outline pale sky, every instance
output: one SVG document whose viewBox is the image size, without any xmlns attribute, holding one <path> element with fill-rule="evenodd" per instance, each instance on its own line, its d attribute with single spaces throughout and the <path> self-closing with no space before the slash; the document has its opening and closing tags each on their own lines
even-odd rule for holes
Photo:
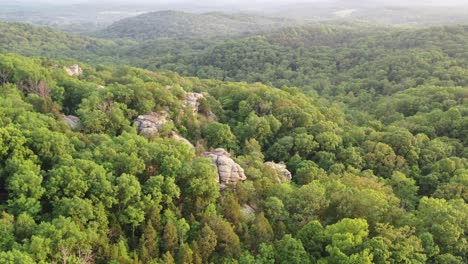
<svg viewBox="0 0 468 264">
<path fill-rule="evenodd" d="M 65 4 L 88 3 L 126 3 L 133 4 L 137 3 L 154 4 L 175 4 L 179 3 L 196 4 L 200 4 L 202 5 L 207 4 L 224 5 L 222 4 L 231 5 L 239 5 L 254 4 L 256 5 L 264 3 L 277 4 L 305 3 L 322 2 L 339 2 L 340 0 L 0 0 L 0 3 L 9 3 L 13 2 L 30 3 L 42 3 Z M 421 5 L 419 4 L 428 5 L 468 5 L 468 0 L 351 0 L 345 1 L 341 0 L 343 2 L 370 3 L 380 3 L 390 5 L 398 4 L 399 5 Z"/>
</svg>

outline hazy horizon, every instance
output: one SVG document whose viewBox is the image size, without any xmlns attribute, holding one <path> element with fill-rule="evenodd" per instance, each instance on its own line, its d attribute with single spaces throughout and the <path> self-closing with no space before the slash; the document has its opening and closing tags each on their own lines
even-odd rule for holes
<svg viewBox="0 0 468 264">
<path fill-rule="evenodd" d="M 233 6 L 256 6 L 264 4 L 274 4 L 278 5 L 295 4 L 322 3 L 338 3 L 340 2 L 350 4 L 372 4 L 393 5 L 412 6 L 416 5 L 441 6 L 447 6 L 468 5 L 467 0 L 414 0 L 410 2 L 403 0 L 354 0 L 350 1 L 338 0 L 259 0 L 254 2 L 247 0 L 200 0 L 196 1 L 182 0 L 160 0 L 156 2 L 149 0 L 97 0 L 93 1 L 89 0 L 69 0 L 65 2 L 61 0 L 0 0 L 0 3 L 7 3 L 11 4 L 18 3 L 56 4 L 64 5 L 81 4 L 103 4 L 107 3 L 122 4 L 129 4 L 136 5 L 140 4 L 151 5 L 171 5 L 175 4 L 178 5 L 182 4 L 197 5 L 213 5 L 220 6 L 224 5 Z"/>
<path fill-rule="evenodd" d="M 219 12 L 231 14 L 243 13 L 268 17 L 285 18 L 305 22 L 315 22 L 339 19 L 359 20 L 382 24 L 394 24 L 427 26 L 437 24 L 468 24 L 468 0 L 417 0 L 409 2 L 405 0 L 264 0 L 251 1 L 247 0 L 200 0 L 196 1 L 184 0 L 94 0 L 0 0 L 0 21 L 23 22 L 50 26 L 63 30 L 74 32 L 87 32 L 101 29 L 119 20 L 144 13 L 171 10 L 197 14 L 212 12 Z"/>
</svg>

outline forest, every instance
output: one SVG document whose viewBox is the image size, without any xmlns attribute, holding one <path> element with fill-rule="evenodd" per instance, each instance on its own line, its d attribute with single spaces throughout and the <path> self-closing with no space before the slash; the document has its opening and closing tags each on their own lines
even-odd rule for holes
<svg viewBox="0 0 468 264">
<path fill-rule="evenodd" d="M 243 35 L 260 31 L 265 31 L 296 24 L 295 20 L 282 18 L 275 18 L 263 16 L 257 16 L 249 14 L 242 14 L 232 15 L 219 12 L 214 12 L 198 14 L 174 11 L 160 11 L 147 13 L 138 16 L 120 20 L 100 31 L 96 35 L 109 38 L 129 38 L 141 40 L 149 40 L 157 38 L 175 37 L 180 38 L 192 37 L 207 38 L 229 36 Z"/>
<path fill-rule="evenodd" d="M 110 27 L 110 35 L 83 36 L 20 23 L 0 23 L 0 224 L 0 264 L 59 263 L 233 263 L 245 264 L 304 263 L 334 264 L 343 263 L 411 263 L 462 264 L 468 262 L 468 26 L 442 26 L 423 28 L 408 28 L 372 25 L 364 22 L 340 22 L 317 25 L 291 25 L 271 30 L 267 19 L 265 29 L 218 37 L 218 28 L 205 27 L 210 33 L 198 30 L 167 36 L 181 31 L 168 22 L 168 31 L 139 31 L 123 36 L 117 34 L 120 21 Z M 241 29 L 247 22 L 228 24 Z"/>
</svg>

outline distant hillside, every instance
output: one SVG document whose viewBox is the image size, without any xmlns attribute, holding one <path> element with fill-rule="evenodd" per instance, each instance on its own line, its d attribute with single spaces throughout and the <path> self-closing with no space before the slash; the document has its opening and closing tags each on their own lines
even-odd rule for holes
<svg viewBox="0 0 468 264">
<path fill-rule="evenodd" d="M 7 52 L 20 54 L 26 56 L 34 56 L 45 57 L 51 59 L 78 59 L 95 65 L 103 63 L 112 64 L 121 64 L 130 63 L 124 58 L 120 57 L 121 51 L 130 49 L 137 44 L 135 41 L 101 39 L 70 33 L 63 32 L 49 27 L 32 25 L 33 24 L 10 22 L 0 22 L 0 52 Z"/>
<path fill-rule="evenodd" d="M 423 1 L 416 3 L 412 1 L 400 1 L 400 3 L 393 1 L 387 1 L 382 6 L 381 1 L 353 0 L 336 0 L 334 1 L 325 1 L 309 3 L 287 4 L 276 6 L 267 7 L 261 11 L 265 14 L 300 20 L 313 21 L 322 21 L 340 19 L 365 21 L 375 23 L 393 25 L 399 25 L 424 26 L 464 24 L 468 23 L 468 5 L 450 6 L 433 6 L 429 5 Z"/>
<path fill-rule="evenodd" d="M 244 14 L 237 14 L 233 15 L 220 13 L 211 13 L 197 14 L 174 11 L 160 11 L 140 15 L 135 17 L 127 18 L 116 22 L 107 28 L 96 34 L 101 37 L 118 38 L 130 38 L 140 40 L 146 40 L 164 37 L 205 37 L 242 35 L 261 31 L 274 29 L 295 24 L 294 20 L 279 18 L 274 18 Z"/>
<path fill-rule="evenodd" d="M 21 23 L 8 23 L 0 22 L 0 52 L 13 52 L 28 56 L 43 56 L 51 58 L 57 58 L 61 59 L 68 58 L 79 58 L 82 60 L 86 60 L 91 57 L 93 53 L 107 53 L 112 51 L 111 47 L 116 45 L 113 41 L 96 39 L 67 33 L 61 32 L 47 27 L 37 26 Z"/>
<path fill-rule="evenodd" d="M 257 36 L 242 38 L 233 38 L 201 49 L 192 43 L 181 44 L 176 41 L 149 41 L 123 52 L 121 56 L 130 59 L 132 64 L 152 70 L 167 70 L 174 71 L 186 76 L 233 81 L 260 82 L 277 87 L 288 86 L 296 86 L 308 91 L 315 91 L 322 95 L 330 96 L 336 100 L 340 97 L 345 99 L 354 96 L 364 98 L 366 93 L 370 93 L 365 102 L 357 101 L 357 105 L 368 108 L 370 102 L 377 97 L 389 95 L 420 85 L 457 86 L 466 86 L 468 82 L 467 68 L 468 56 L 466 45 L 468 38 L 468 26 L 453 26 L 418 29 L 387 27 L 366 27 L 357 25 L 353 27 L 343 26 L 299 27 L 287 28 Z"/>
<path fill-rule="evenodd" d="M 140 42 L 129 40 L 103 40 L 58 32 L 48 28 L 12 23 L 2 23 L 0 27 L 0 51 L 14 52 L 30 56 L 43 56 L 60 59 L 73 58 L 93 64 L 131 65 L 153 70 L 167 70 L 177 72 L 186 76 L 233 81 L 259 82 L 278 87 L 285 85 L 299 87 L 306 91 L 313 91 L 337 100 L 348 98 L 350 93 L 357 97 L 362 96 L 363 101 L 357 101 L 356 105 L 367 109 L 370 102 L 377 97 L 392 94 L 420 85 L 457 86 L 466 86 L 468 82 L 466 71 L 468 63 L 468 53 L 466 47 L 468 40 L 468 26 L 435 27 L 423 29 L 388 27 L 377 27 L 365 23 L 335 24 L 316 26 L 286 27 L 270 32 L 255 33 L 248 37 L 232 36 L 228 38 L 188 37 L 183 39 L 171 38 L 160 38 Z M 366 93 L 372 94 L 364 99 Z"/>
</svg>

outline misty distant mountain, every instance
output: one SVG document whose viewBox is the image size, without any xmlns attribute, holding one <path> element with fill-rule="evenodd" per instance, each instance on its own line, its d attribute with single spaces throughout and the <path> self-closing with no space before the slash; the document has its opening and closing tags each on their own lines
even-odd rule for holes
<svg viewBox="0 0 468 264">
<path fill-rule="evenodd" d="M 116 22 L 97 34 L 101 37 L 116 38 L 130 38 L 140 40 L 145 40 L 163 37 L 208 37 L 232 35 L 243 35 L 260 31 L 275 29 L 296 24 L 296 20 L 283 18 L 276 18 L 246 14 L 227 14 L 216 12 L 198 14 L 175 11 L 160 11 L 143 14 L 135 17 L 127 18 Z"/>
<path fill-rule="evenodd" d="M 268 6 L 261 10 L 262 14 L 285 17 L 309 21 L 318 21 L 340 19 L 357 20 L 383 24 L 424 26 L 446 24 L 464 24 L 468 23 L 468 2 L 464 3 L 456 0 L 452 1 L 410 1 L 358 0 L 345 1 L 343 0 L 325 0 L 320 2 L 288 3 Z"/>
<path fill-rule="evenodd" d="M 48 26 L 65 31 L 86 34 L 104 29 L 116 21 L 144 13 L 166 10 L 174 10 L 204 15 L 185 15 L 170 13 L 160 13 L 154 17 L 139 17 L 135 26 L 151 30 L 148 34 L 118 23 L 102 33 L 106 36 L 118 36 L 133 37 L 132 33 L 143 39 L 154 36 L 179 36 L 185 33 L 163 32 L 167 29 L 181 28 L 192 35 L 198 36 L 208 33 L 215 36 L 228 34 L 233 35 L 246 33 L 283 26 L 284 22 L 266 17 L 283 17 L 288 25 L 290 19 L 306 23 L 330 20 L 355 20 L 368 21 L 372 23 L 425 26 L 444 24 L 468 24 L 468 0 L 417 0 L 413 1 L 401 0 L 263 0 L 256 1 L 242 0 L 201 0 L 197 1 L 181 0 L 162 0 L 158 1 L 144 0 L 70 0 L 66 1 L 56 0 L 0 0 L 0 21 L 24 22 Z M 246 18 L 236 19 L 229 17 L 214 17 L 206 12 L 220 12 L 232 14 L 247 13 L 257 15 L 252 21 Z M 152 23 L 151 19 L 161 25 L 161 31 L 152 27 L 147 28 L 148 23 Z M 143 18 L 151 18 L 150 21 L 143 21 Z M 117 28 L 124 29 L 121 33 Z M 171 26 L 172 20 L 176 24 Z"/>
</svg>

